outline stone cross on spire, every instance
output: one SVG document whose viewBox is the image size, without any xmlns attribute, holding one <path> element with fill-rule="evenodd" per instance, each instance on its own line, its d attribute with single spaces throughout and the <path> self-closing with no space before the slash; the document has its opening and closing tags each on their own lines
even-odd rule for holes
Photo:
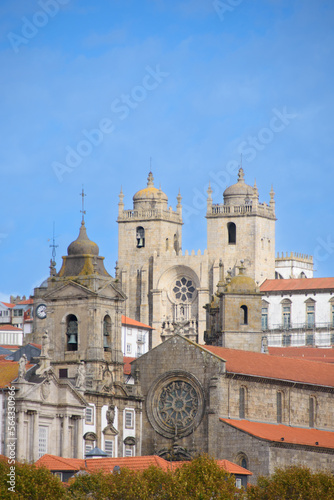
<svg viewBox="0 0 334 500">
<path fill-rule="evenodd" d="M 86 211 L 84 209 L 84 198 L 86 195 L 84 192 L 84 190 L 82 186 L 82 193 L 81 191 L 80 195 L 82 198 L 82 210 L 80 211 L 82 214 L 82 225 L 84 225 L 84 216 L 86 213 Z"/>
</svg>

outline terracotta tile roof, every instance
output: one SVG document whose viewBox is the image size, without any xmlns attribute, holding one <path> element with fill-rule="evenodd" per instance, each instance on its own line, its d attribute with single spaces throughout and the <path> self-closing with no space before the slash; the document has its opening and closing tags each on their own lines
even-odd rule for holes
<svg viewBox="0 0 334 500">
<path fill-rule="evenodd" d="M 33 299 L 31 298 L 26 300 L 21 301 L 14 305 L 28 305 L 33 304 Z"/>
<path fill-rule="evenodd" d="M 111 472 L 115 466 L 124 467 L 137 471 L 146 469 L 151 466 L 155 466 L 165 470 L 178 468 L 188 462 L 173 462 L 171 463 L 160 457 L 155 455 L 147 456 L 110 458 L 92 459 L 74 459 L 64 458 L 52 455 L 46 454 L 36 461 L 35 465 L 39 467 L 45 467 L 52 471 L 76 471 L 83 469 L 90 471 L 96 471 L 101 470 L 104 472 Z M 251 472 L 227 460 L 217 460 L 217 463 L 228 472 L 235 474 L 253 475 Z"/>
<path fill-rule="evenodd" d="M 45 467 L 52 471 L 76 471 L 86 467 L 84 463 L 86 461 L 82 459 L 75 459 L 65 458 L 48 454 L 45 454 L 34 463 L 38 467 Z"/>
<path fill-rule="evenodd" d="M 4 388 L 10 385 L 12 381 L 16 378 L 17 378 L 18 374 L 19 363 L 17 362 L 6 360 L 2 360 L 1 358 L 0 363 L 0 388 Z"/>
<path fill-rule="evenodd" d="M 221 418 L 220 420 L 233 427 L 259 438 L 270 441 L 309 446 L 328 448 L 334 449 L 334 432 L 326 431 L 310 428 L 305 428 L 293 427 L 280 424 L 272 424 L 257 422 L 252 422 L 245 420 L 241 420 L 225 419 Z"/>
<path fill-rule="evenodd" d="M 226 361 L 226 372 L 262 377 L 266 378 L 283 380 L 334 387 L 334 365 L 311 361 L 303 359 L 290 358 L 247 351 L 237 350 L 213 346 L 200 346 Z"/>
<path fill-rule="evenodd" d="M 330 363 L 334 363 L 334 348 L 324 348 L 302 347 L 269 347 L 268 349 L 270 355 L 286 357 L 297 358 L 301 358 L 306 359 L 310 361 L 316 361 Z"/>
<path fill-rule="evenodd" d="M 122 315 L 122 325 L 133 326 L 142 328 L 147 329 L 153 330 L 154 329 L 150 326 L 142 323 L 136 320 L 130 318 L 126 316 Z"/>
<path fill-rule="evenodd" d="M 260 292 L 283 291 L 288 291 L 311 290 L 329 290 L 334 289 L 334 277 L 329 277 L 327 278 L 315 278 L 293 279 L 268 279 L 264 281 L 260 287 Z"/>
<path fill-rule="evenodd" d="M 123 358 L 124 366 L 123 371 L 125 375 L 130 375 L 131 373 L 131 367 L 130 363 L 136 359 L 135 357 L 129 357 L 123 356 Z"/>
<path fill-rule="evenodd" d="M 253 475 L 253 473 L 246 469 L 234 463 L 227 460 L 216 460 L 217 464 L 223 469 L 231 474 L 252 475 Z M 171 465 L 172 471 L 174 468 L 174 470 L 190 462 L 184 461 L 176 461 L 178 462 L 174 462 L 170 463 L 169 468 Z"/>
<path fill-rule="evenodd" d="M 6 307 L 11 308 L 15 307 L 16 304 L 10 303 L 2 302 L 0 302 L 6 306 Z"/>
<path fill-rule="evenodd" d="M 18 362 L 4 359 L 0 359 L 0 388 L 4 388 L 10 385 L 12 381 L 16 379 L 18 375 L 19 364 Z M 30 363 L 26 363 L 26 370 L 28 370 L 34 365 Z"/>
<path fill-rule="evenodd" d="M 10 324 L 0 325 L 0 331 L 18 331 L 22 332 L 23 331 L 22 328 L 19 328 L 14 326 Z"/>
</svg>

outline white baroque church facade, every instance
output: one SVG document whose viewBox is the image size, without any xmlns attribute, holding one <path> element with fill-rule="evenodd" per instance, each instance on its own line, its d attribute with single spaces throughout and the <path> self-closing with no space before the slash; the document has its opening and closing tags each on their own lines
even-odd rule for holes
<svg viewBox="0 0 334 500">
<path fill-rule="evenodd" d="M 257 186 L 246 185 L 244 178 L 244 171 L 240 167 L 237 182 L 224 190 L 224 199 L 222 204 L 213 204 L 211 187 L 208 189 L 207 206 L 207 248 L 202 252 L 182 251 L 182 213 L 181 194 L 177 194 L 177 205 L 174 211 L 168 204 L 168 198 L 162 190 L 155 187 L 152 173 L 150 171 L 146 188 L 139 190 L 133 197 L 133 209 L 124 209 L 124 195 L 121 190 L 118 214 L 119 241 L 117 275 L 122 289 L 128 298 L 126 314 L 134 319 L 150 325 L 154 328 L 152 348 L 178 331 L 195 342 L 203 343 L 206 324 L 206 313 L 203 307 L 209 303 L 220 278 L 220 263 L 223 264 L 223 274 L 229 273 L 231 277 L 237 274 L 236 270 L 242 259 L 247 269 L 247 275 L 260 284 L 266 279 L 275 278 L 275 205 L 273 188 L 271 189 L 269 203 L 260 203 Z"/>
</svg>

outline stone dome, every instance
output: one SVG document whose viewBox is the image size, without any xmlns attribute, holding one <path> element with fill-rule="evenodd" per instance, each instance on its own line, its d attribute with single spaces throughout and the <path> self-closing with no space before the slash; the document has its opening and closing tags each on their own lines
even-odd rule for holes
<svg viewBox="0 0 334 500">
<path fill-rule="evenodd" d="M 244 203 L 246 198 L 250 198 L 254 193 L 254 188 L 251 186 L 246 184 L 244 180 L 244 172 L 241 167 L 239 170 L 237 183 L 230 186 L 225 190 L 223 194 L 225 204 L 229 204 L 232 202 L 236 204 L 240 204 Z"/>
<path fill-rule="evenodd" d="M 249 276 L 245 275 L 245 266 L 244 268 L 242 262 L 239 268 L 239 274 L 231 279 L 226 288 L 226 291 L 232 293 L 257 293 L 259 290 L 257 285 L 253 278 Z"/>
<path fill-rule="evenodd" d="M 148 178 L 147 187 L 138 191 L 133 197 L 133 202 L 140 201 L 155 201 L 160 200 L 166 202 L 168 202 L 168 198 L 166 194 L 161 191 L 162 190 L 155 187 L 153 182 L 154 180 L 152 172 L 149 172 Z"/>
<path fill-rule="evenodd" d="M 99 248 L 97 244 L 88 238 L 85 226 L 84 221 L 82 221 L 80 229 L 78 238 L 69 245 L 67 250 L 68 256 L 81 255 L 88 255 L 99 256 Z"/>
</svg>

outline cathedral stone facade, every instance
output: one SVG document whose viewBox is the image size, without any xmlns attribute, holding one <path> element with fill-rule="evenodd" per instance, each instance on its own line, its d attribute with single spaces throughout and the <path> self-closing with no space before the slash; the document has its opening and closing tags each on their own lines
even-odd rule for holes
<svg viewBox="0 0 334 500">
<path fill-rule="evenodd" d="M 118 214 L 119 240 L 117 274 L 123 291 L 129 297 L 126 315 L 154 327 L 153 347 L 178 331 L 194 341 L 203 342 L 206 325 L 206 315 L 204 307 L 209 302 L 219 280 L 219 261 L 233 278 L 241 259 L 245 263 L 249 277 L 254 279 L 259 284 L 267 278 L 275 278 L 275 208 L 274 193 L 271 189 L 269 204 L 259 202 L 259 197 L 256 185 L 250 186 L 245 183 L 243 169 L 240 167 L 237 183 L 224 190 L 224 204 L 213 204 L 211 195 L 213 190 L 208 189 L 207 209 L 207 250 L 197 252 L 182 251 L 182 212 L 181 195 L 178 193 L 176 211 L 169 207 L 167 195 L 154 186 L 153 174 L 149 173 L 147 187 L 138 191 L 133 197 L 133 209 L 124 210 L 123 195 L 121 191 Z"/>
</svg>

